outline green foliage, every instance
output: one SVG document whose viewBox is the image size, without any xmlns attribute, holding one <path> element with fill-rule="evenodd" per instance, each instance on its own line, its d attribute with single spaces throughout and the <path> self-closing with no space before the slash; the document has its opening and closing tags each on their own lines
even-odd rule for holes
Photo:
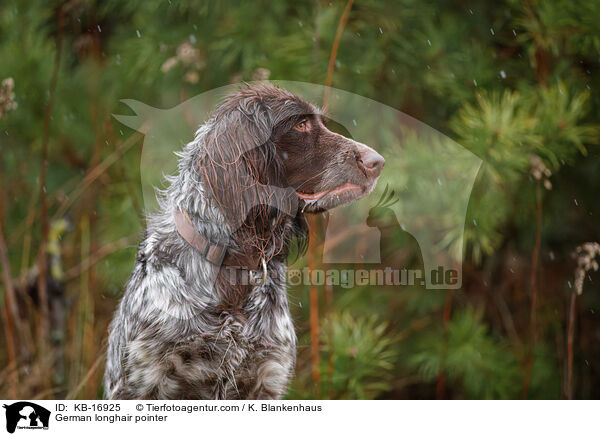
<svg viewBox="0 0 600 436">
<path fill-rule="evenodd" d="M 463 247 L 456 231 L 441 242 L 455 252 L 465 251 L 463 288 L 450 305 L 445 293 L 409 287 L 334 288 L 332 308 L 321 305 L 319 382 L 316 386 L 311 375 L 308 288 L 300 286 L 289 292 L 300 340 L 297 374 L 288 398 L 329 398 L 434 397 L 438 380 L 445 374 L 447 388 L 441 395 L 448 398 L 518 398 L 523 389 L 531 339 L 530 308 L 532 253 L 538 229 L 541 242 L 537 271 L 539 315 L 528 398 L 560 398 L 565 371 L 566 296 L 573 276 L 569 254 L 581 241 L 598 241 L 600 109 L 600 2 L 587 0 L 446 2 L 355 0 L 340 41 L 331 85 L 392 106 L 446 135 L 484 160 L 470 198 Z M 324 83 L 338 23 L 346 1 L 302 3 L 293 0 L 248 2 L 77 0 L 61 3 L 38 0 L 11 0 L 0 2 L 0 81 L 13 77 L 16 108 L 0 114 L 0 215 L 14 282 L 20 284 L 34 268 L 40 244 L 40 174 L 45 115 L 59 32 L 62 44 L 57 88 L 49 124 L 47 191 L 51 229 L 49 252 L 56 277 L 64 277 L 66 325 L 79 327 L 66 335 L 66 371 L 84 375 L 99 355 L 107 324 L 135 259 L 135 245 L 143 227 L 143 199 L 140 187 L 141 136 L 111 118 L 111 113 L 130 114 L 120 99 L 137 99 L 153 107 L 170 108 L 199 93 L 235 82 L 264 78 Z M 597 276 L 592 274 L 578 303 L 574 369 L 576 398 L 598 397 L 600 356 L 596 353 L 600 307 Z M 418 172 L 441 171 L 448 163 L 419 150 L 419 140 L 404 134 L 402 152 L 384 156 L 394 169 L 409 161 Z M 435 200 L 407 171 L 386 175 L 397 192 L 411 185 L 422 199 Z M 531 166 L 538 160 L 551 171 L 546 188 Z M 94 397 L 101 377 L 93 373 L 81 397 Z M 33 381 L 18 396 L 35 397 L 46 384 Z M 396 132 L 382 131 L 376 147 L 394 141 Z M 451 206 L 438 219 L 443 224 L 456 214 Z M 442 150 L 449 143 L 431 134 L 435 146 Z M 369 129 L 376 132 L 384 120 L 375 119 Z M 537 228 L 536 213 L 543 211 L 542 228 Z M 32 373 L 46 374 L 32 363 Z M 1 351 L 0 366 L 8 360 Z M 63 5 L 61 22 L 56 10 Z"/>
<path fill-rule="evenodd" d="M 323 376 L 322 389 L 332 391 L 331 397 L 342 399 L 371 399 L 389 389 L 390 383 L 393 379 L 393 371 L 398 354 L 397 347 L 397 342 L 391 334 L 387 333 L 389 323 L 380 321 L 376 315 L 356 317 L 347 312 L 342 312 L 327 319 L 324 325 L 321 339 L 323 343 L 322 349 L 324 353 L 321 368 Z M 333 354 L 333 371 L 329 370 L 327 356 Z M 331 328 L 332 340 L 327 336 Z"/>
<path fill-rule="evenodd" d="M 470 219 L 482 224 L 468 228 L 465 237 L 470 245 L 472 257 L 479 262 L 484 254 L 491 254 L 504 239 L 497 230 L 514 209 L 515 199 L 522 186 L 522 180 L 529 175 L 531 154 L 539 155 L 555 171 L 568 162 L 572 162 L 578 153 L 587 154 L 584 144 L 597 144 L 600 140 L 600 131 L 597 126 L 584 123 L 589 111 L 587 104 L 588 92 L 570 91 L 562 82 L 548 88 L 528 89 L 522 93 L 508 90 L 501 93 L 482 93 L 477 96 L 477 104 L 465 104 L 450 124 L 459 137 L 459 142 L 484 160 L 472 198 Z"/>
<path fill-rule="evenodd" d="M 417 368 L 425 380 L 434 381 L 442 371 L 447 373 L 448 381 L 468 398 L 477 399 L 499 399 L 516 398 L 521 387 L 519 370 L 516 359 L 506 344 L 496 340 L 489 334 L 488 329 L 482 321 L 482 314 L 469 309 L 454 314 L 447 330 L 447 341 L 443 340 L 444 334 L 438 334 L 431 335 L 423 340 L 422 349 L 413 356 L 411 361 Z"/>
</svg>

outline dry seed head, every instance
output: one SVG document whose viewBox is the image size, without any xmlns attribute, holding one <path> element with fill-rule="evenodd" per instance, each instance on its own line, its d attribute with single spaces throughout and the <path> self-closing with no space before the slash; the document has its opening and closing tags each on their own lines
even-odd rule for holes
<svg viewBox="0 0 600 436">
<path fill-rule="evenodd" d="M 596 257 L 600 255 L 600 243 L 596 242 L 588 242 L 576 247 L 576 248 L 573 254 L 577 262 L 577 266 L 575 270 L 575 289 L 578 295 L 581 295 L 583 291 L 583 284 L 587 273 L 592 270 L 597 271 L 599 267 Z"/>
</svg>

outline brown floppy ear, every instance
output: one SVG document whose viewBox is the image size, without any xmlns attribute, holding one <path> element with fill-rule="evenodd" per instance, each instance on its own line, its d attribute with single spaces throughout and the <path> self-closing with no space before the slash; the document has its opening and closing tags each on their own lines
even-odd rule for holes
<svg viewBox="0 0 600 436">
<path fill-rule="evenodd" d="M 245 242 L 254 239 L 250 236 L 259 234 L 271 228 L 273 219 L 278 219 L 280 214 L 294 215 L 297 208 L 297 199 L 292 189 L 287 189 L 282 164 L 270 139 L 274 125 L 270 112 L 257 97 L 239 97 L 228 101 L 218 109 L 210 131 L 205 136 L 205 151 L 199 163 L 204 185 L 207 189 L 208 196 L 222 212 L 232 232 L 239 242 Z"/>
</svg>

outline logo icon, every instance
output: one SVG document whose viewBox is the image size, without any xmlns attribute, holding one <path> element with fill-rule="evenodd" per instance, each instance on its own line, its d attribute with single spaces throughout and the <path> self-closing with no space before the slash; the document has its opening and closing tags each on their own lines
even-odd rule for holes
<svg viewBox="0 0 600 436">
<path fill-rule="evenodd" d="M 8 405 L 4 405 L 6 417 L 6 428 L 9 433 L 14 433 L 16 429 L 48 429 L 50 416 L 51 412 L 43 407 L 31 402 L 23 401 Z"/>
</svg>

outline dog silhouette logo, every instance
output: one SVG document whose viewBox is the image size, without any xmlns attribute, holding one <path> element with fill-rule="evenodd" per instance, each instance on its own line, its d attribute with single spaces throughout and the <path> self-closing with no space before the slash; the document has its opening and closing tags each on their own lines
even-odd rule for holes
<svg viewBox="0 0 600 436">
<path fill-rule="evenodd" d="M 393 108 L 361 96 L 334 88 L 327 88 L 329 97 L 326 112 L 327 121 L 342 128 L 341 134 L 373 147 L 386 159 L 386 165 L 372 196 L 329 210 L 322 250 L 322 263 L 327 264 L 382 264 L 397 269 L 413 266 L 421 271 L 426 289 L 460 289 L 462 285 L 462 267 L 468 206 L 475 181 L 483 162 L 477 155 L 431 127 Z M 178 157 L 182 146 L 193 140 L 198 132 L 198 127 L 205 124 L 225 97 L 239 89 L 239 85 L 234 84 L 204 92 L 169 109 L 158 109 L 134 100 L 122 100 L 135 115 L 113 115 L 116 121 L 145 135 L 141 153 L 140 172 L 145 209 L 152 214 L 159 206 L 156 192 L 166 187 L 165 174 L 175 174 L 178 170 Z M 297 205 L 285 186 L 269 186 L 264 195 L 249 195 L 238 212 L 241 218 L 257 204 L 264 203 L 290 214 L 295 213 Z M 316 104 L 323 100 L 326 88 L 320 85 L 288 81 L 272 81 L 271 83 Z M 239 174 L 243 184 L 252 185 L 253 174 Z M 374 208 L 368 205 L 378 196 L 381 201 Z M 242 224 L 241 219 L 233 219 L 233 228 Z"/>
<path fill-rule="evenodd" d="M 6 428 L 9 433 L 14 433 L 16 429 L 48 429 L 51 412 L 43 407 L 31 402 L 22 401 L 8 405 L 4 405 L 6 417 Z"/>
</svg>

